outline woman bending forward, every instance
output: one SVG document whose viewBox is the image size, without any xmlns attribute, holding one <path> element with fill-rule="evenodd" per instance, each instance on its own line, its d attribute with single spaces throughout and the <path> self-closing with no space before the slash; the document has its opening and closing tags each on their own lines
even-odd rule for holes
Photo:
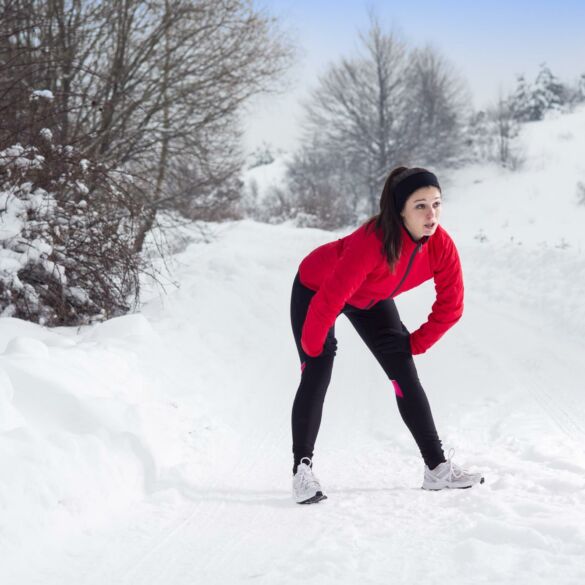
<svg viewBox="0 0 585 585">
<path fill-rule="evenodd" d="M 425 464 L 423 489 L 467 488 L 484 481 L 481 474 L 471 473 L 445 458 L 426 395 L 418 377 L 413 355 L 422 354 L 441 338 L 461 317 L 463 310 L 463 280 L 458 252 L 450 236 L 439 224 L 441 205 L 441 190 L 437 177 L 427 169 L 399 167 L 391 172 L 381 193 L 380 212 L 349 235 L 316 248 L 302 260 L 292 286 L 291 319 L 293 332 L 301 363 L 301 380 L 292 407 L 293 464 L 293 498 L 298 503 L 315 503 L 326 497 L 312 469 L 313 451 L 320 425 L 325 395 L 330 381 L 336 348 L 335 321 L 340 312 L 345 314 L 392 382 L 400 414 L 417 444 Z M 437 297 L 427 321 L 411 334 L 402 323 L 393 298 L 433 278 Z"/>
</svg>

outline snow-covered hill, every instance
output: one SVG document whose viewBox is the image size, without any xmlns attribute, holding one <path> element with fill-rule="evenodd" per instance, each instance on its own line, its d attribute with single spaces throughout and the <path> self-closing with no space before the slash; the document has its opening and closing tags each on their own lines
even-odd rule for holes
<svg viewBox="0 0 585 585">
<path fill-rule="evenodd" d="M 493 167 L 466 168 L 446 178 L 443 224 L 455 239 L 462 258 L 466 289 L 465 317 L 429 352 L 415 359 L 446 448 L 455 447 L 457 461 L 482 468 L 487 482 L 481 487 L 454 493 L 420 491 L 423 464 L 398 413 L 389 381 L 344 317 L 337 322 L 339 347 L 315 458 L 315 469 L 330 498 L 317 506 L 295 506 L 291 499 L 290 410 L 301 372 L 289 324 L 290 289 L 299 260 L 315 246 L 345 234 L 243 221 L 212 226 L 216 238 L 210 243 L 195 240 L 172 260 L 179 288 L 169 287 L 167 296 L 148 289 L 142 312 L 81 329 L 48 329 L 13 319 L 0 319 L 0 584 L 128 584 L 337 583 L 582 583 L 585 578 L 585 308 L 585 206 L 576 205 L 576 183 L 585 180 L 585 110 L 525 127 L 525 166 L 516 174 Z M 425 320 L 433 300 L 432 282 L 397 298 L 404 322 L 411 330 Z"/>
</svg>

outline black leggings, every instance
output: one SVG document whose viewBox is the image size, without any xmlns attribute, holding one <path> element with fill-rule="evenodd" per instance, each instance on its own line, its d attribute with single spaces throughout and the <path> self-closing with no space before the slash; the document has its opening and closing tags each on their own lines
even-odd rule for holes
<svg viewBox="0 0 585 585">
<path fill-rule="evenodd" d="M 405 329 L 400 319 L 395 303 L 391 298 L 386 298 L 365 311 L 346 304 L 342 310 L 378 361 L 393 384 L 400 414 L 415 439 L 425 463 L 432 469 L 445 460 L 440 440 L 437 433 L 427 397 L 420 383 L 412 355 L 402 352 L 389 352 L 384 349 L 384 340 L 395 330 Z M 301 284 L 298 272 L 293 283 L 291 302 L 291 320 L 293 332 L 301 363 L 301 379 L 292 408 L 292 428 L 294 461 L 293 474 L 302 457 L 312 458 L 314 447 L 321 421 L 324 400 L 331 377 L 337 346 L 334 326 L 329 330 L 322 353 L 317 357 L 309 357 L 301 348 L 301 332 L 310 301 L 315 292 Z"/>
</svg>

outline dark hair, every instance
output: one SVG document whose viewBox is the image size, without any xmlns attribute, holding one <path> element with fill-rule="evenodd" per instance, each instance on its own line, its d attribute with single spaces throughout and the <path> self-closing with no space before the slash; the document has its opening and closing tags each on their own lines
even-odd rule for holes
<svg viewBox="0 0 585 585">
<path fill-rule="evenodd" d="M 366 229 L 370 229 L 374 225 L 376 230 L 381 232 L 383 243 L 382 249 L 386 257 L 392 273 L 393 274 L 402 249 L 402 235 L 401 230 L 402 220 L 395 206 L 393 193 L 394 179 L 400 174 L 409 168 L 405 166 L 400 166 L 393 169 L 390 173 L 384 185 L 380 199 L 380 211 L 377 215 L 373 216 L 365 222 Z"/>
</svg>

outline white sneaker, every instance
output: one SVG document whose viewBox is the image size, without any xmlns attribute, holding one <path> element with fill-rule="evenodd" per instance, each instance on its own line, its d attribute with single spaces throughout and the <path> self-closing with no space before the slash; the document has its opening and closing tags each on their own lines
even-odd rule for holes
<svg viewBox="0 0 585 585">
<path fill-rule="evenodd" d="M 297 504 L 306 504 L 317 503 L 323 499 L 327 499 L 327 496 L 323 494 L 319 481 L 313 473 L 311 466 L 311 459 L 305 456 L 297 466 L 297 470 L 293 478 L 293 498 Z"/>
<path fill-rule="evenodd" d="M 440 464 L 432 470 L 425 464 L 424 478 L 422 488 L 428 490 L 435 490 L 461 488 L 469 488 L 474 485 L 484 483 L 484 478 L 481 473 L 472 473 L 465 469 L 453 463 L 452 458 L 455 449 L 451 449 L 448 456 L 448 460 Z"/>
</svg>

